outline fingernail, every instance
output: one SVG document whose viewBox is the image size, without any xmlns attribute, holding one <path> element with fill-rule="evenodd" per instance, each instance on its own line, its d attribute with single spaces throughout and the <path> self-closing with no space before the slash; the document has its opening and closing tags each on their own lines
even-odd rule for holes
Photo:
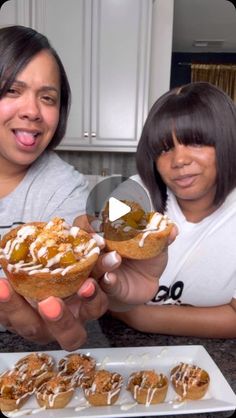
<svg viewBox="0 0 236 418">
<path fill-rule="evenodd" d="M 111 282 L 110 277 L 109 279 L 109 274 L 110 273 L 106 272 L 103 277 L 103 281 L 107 284 L 109 285 Z"/>
<path fill-rule="evenodd" d="M 6 281 L 4 280 L 0 280 L 0 301 L 2 302 L 6 302 L 10 300 L 10 290 L 8 285 Z"/>
<path fill-rule="evenodd" d="M 119 264 L 119 260 L 117 256 L 117 252 L 116 251 L 112 251 L 112 252 L 107 253 L 103 256 L 102 261 L 102 265 L 106 268 L 112 268 L 117 264 Z"/>
<path fill-rule="evenodd" d="M 79 290 L 79 295 L 83 297 L 90 297 L 94 294 L 95 290 L 95 286 L 94 283 L 91 282 L 83 284 Z"/>
<path fill-rule="evenodd" d="M 39 307 L 44 316 L 51 320 L 57 320 L 61 318 L 62 314 L 62 307 L 59 301 L 54 297 L 50 297 L 38 303 L 38 307 Z"/>
</svg>

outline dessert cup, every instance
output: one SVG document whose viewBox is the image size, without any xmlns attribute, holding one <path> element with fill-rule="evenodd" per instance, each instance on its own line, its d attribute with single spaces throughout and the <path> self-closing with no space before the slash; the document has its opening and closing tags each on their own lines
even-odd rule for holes
<svg viewBox="0 0 236 418">
<path fill-rule="evenodd" d="M 44 353 L 30 353 L 16 362 L 13 368 L 18 371 L 20 375 L 25 377 L 28 380 L 32 380 L 34 384 L 34 387 L 38 387 L 50 376 L 53 369 L 54 362 L 51 356 Z"/>
<path fill-rule="evenodd" d="M 48 223 L 38 222 L 34 222 L 23 225 L 13 229 L 4 236 L 0 242 L 0 263 L 5 273 L 16 292 L 27 298 L 39 301 L 50 296 L 65 298 L 74 294 L 88 277 L 98 258 L 100 250 L 95 241 L 88 233 L 75 226 L 71 227 L 61 218 L 55 218 Z"/>
<path fill-rule="evenodd" d="M 69 403 L 73 396 L 75 389 L 72 384 L 70 379 L 55 373 L 51 377 L 50 379 L 45 382 L 37 389 L 35 393 L 38 404 L 42 407 L 49 409 L 58 409 L 63 408 Z"/>
<path fill-rule="evenodd" d="M 106 370 L 99 370 L 92 373 L 84 380 L 83 385 L 84 394 L 87 401 L 93 406 L 100 406 L 113 405 L 117 401 L 120 394 L 121 388 L 123 381 L 123 379 L 121 375 L 117 373 L 112 373 Z"/>
<path fill-rule="evenodd" d="M 195 365 L 185 363 L 181 363 L 175 367 L 171 371 L 171 375 L 170 379 L 174 388 L 174 389 L 179 396 L 184 399 L 189 399 L 194 400 L 201 399 L 205 395 L 207 391 L 209 386 L 210 380 L 209 374 L 203 369 Z"/>
<path fill-rule="evenodd" d="M 103 212 L 103 222 L 102 227 L 106 244 L 106 249 L 109 251 L 117 251 L 122 257 L 132 259 L 149 259 L 158 256 L 167 244 L 173 225 L 173 224 L 166 216 L 156 212 L 145 213 L 141 207 L 135 202 L 124 200 L 123 202 L 131 208 L 131 212 L 112 222 L 109 219 L 109 209 L 107 204 Z"/>
<path fill-rule="evenodd" d="M 75 385 L 79 387 L 82 383 L 82 379 L 90 373 L 94 371 L 96 367 L 96 363 L 95 359 L 88 355 L 83 354 L 79 353 L 72 353 L 67 355 L 60 360 L 58 364 L 58 368 L 59 374 L 63 376 L 70 377 Z"/>
<path fill-rule="evenodd" d="M 34 385 L 32 380 L 28 380 L 25 375 L 24 377 L 16 370 L 9 370 L 0 375 L 0 411 L 12 411 L 21 408 L 28 399 L 34 391 Z"/>
<path fill-rule="evenodd" d="M 148 406 L 151 404 L 156 404 L 160 403 L 164 401 L 167 393 L 168 385 L 168 378 L 161 373 L 159 374 L 152 370 L 144 370 L 142 371 L 135 372 L 130 375 L 127 388 L 131 393 L 136 401 L 140 404 L 144 404 Z"/>
</svg>

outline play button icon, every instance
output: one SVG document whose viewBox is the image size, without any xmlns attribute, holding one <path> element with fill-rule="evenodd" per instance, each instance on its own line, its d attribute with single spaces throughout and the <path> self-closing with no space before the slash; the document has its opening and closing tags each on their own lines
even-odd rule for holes
<svg viewBox="0 0 236 418">
<path fill-rule="evenodd" d="M 122 176 L 115 175 L 98 182 L 95 186 L 91 188 L 86 204 L 86 213 L 88 221 L 93 230 L 98 234 L 104 235 L 103 223 L 105 218 L 111 223 L 115 222 L 114 228 L 120 224 L 121 218 L 128 214 L 132 213 L 132 202 L 138 203 L 145 212 L 151 212 L 151 206 L 150 199 L 145 188 L 140 183 L 140 182 L 132 178 L 125 178 Z M 127 240 L 127 234 L 115 234 L 112 239 L 115 241 L 123 241 Z M 133 228 L 129 236 L 133 236 L 139 233 L 139 229 Z M 105 217 L 103 215 L 105 209 Z"/>
<path fill-rule="evenodd" d="M 112 222 L 120 218 L 125 215 L 131 211 L 131 207 L 117 199 L 113 197 L 109 198 L 109 221 Z"/>
</svg>

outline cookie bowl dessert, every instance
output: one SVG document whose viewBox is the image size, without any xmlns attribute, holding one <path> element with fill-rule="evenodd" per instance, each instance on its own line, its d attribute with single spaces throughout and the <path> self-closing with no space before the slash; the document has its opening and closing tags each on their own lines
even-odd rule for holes
<svg viewBox="0 0 236 418">
<path fill-rule="evenodd" d="M 83 379 L 91 372 L 95 371 L 96 365 L 96 360 L 90 356 L 85 354 L 79 353 L 71 353 L 62 358 L 58 363 L 58 371 L 61 376 L 70 377 L 72 381 L 76 387 L 80 387 L 83 383 Z"/>
<path fill-rule="evenodd" d="M 29 380 L 25 377 L 17 370 L 8 370 L 0 375 L 0 411 L 10 411 L 21 408 L 23 406 L 30 396 L 35 390 L 33 380 Z"/>
<path fill-rule="evenodd" d="M 104 237 L 106 242 L 106 247 L 108 251 L 116 251 L 123 257 L 131 259 L 148 259 L 157 256 L 167 244 L 169 236 L 173 227 L 173 223 L 169 220 L 167 216 L 157 212 L 145 212 L 137 202 L 126 200 L 121 201 L 132 209 L 130 212 L 120 218 L 113 221 L 109 221 L 109 203 L 108 201 L 102 214 L 103 221 L 102 224 L 102 229 L 104 233 Z"/>
<path fill-rule="evenodd" d="M 127 390 L 130 391 L 134 398 L 139 404 L 143 404 L 147 406 L 160 403 L 164 401 L 167 393 L 168 387 L 168 378 L 161 373 L 159 374 L 152 370 L 142 370 L 137 372 L 133 372 L 130 376 L 128 381 Z"/>
<path fill-rule="evenodd" d="M 107 370 L 101 369 L 102 370 L 95 371 L 86 376 L 83 382 L 84 395 L 87 401 L 93 406 L 101 406 L 112 405 L 118 400 L 123 382 L 123 378 L 120 374 L 115 372 L 111 372 Z"/>
<path fill-rule="evenodd" d="M 181 398 L 194 400 L 201 399 L 206 393 L 208 389 L 210 382 L 210 378 L 208 373 L 203 369 L 195 365 L 181 362 L 181 363 L 172 369 L 171 372 L 170 379 L 172 383 L 174 389 Z"/>
<path fill-rule="evenodd" d="M 98 258 L 100 250 L 95 241 L 88 233 L 75 226 L 70 226 L 63 218 L 55 217 L 49 223 L 39 222 L 34 222 L 28 223 L 13 229 L 4 236 L 0 242 L 0 263 L 5 273 L 16 292 L 25 297 L 37 300 L 41 300 L 51 296 L 65 298 L 75 293 L 88 277 Z"/>
<path fill-rule="evenodd" d="M 14 370 L 18 371 L 22 378 L 28 381 L 32 381 L 35 387 L 40 386 L 44 381 L 48 379 L 48 376 L 50 376 L 54 366 L 54 361 L 52 357 L 45 353 L 30 353 L 17 361 L 14 366 Z"/>
<path fill-rule="evenodd" d="M 44 407 L 47 409 L 57 409 L 64 408 L 70 401 L 74 395 L 75 389 L 70 379 L 57 373 L 55 373 L 37 389 L 36 389 L 35 393 L 37 401 L 40 407 Z"/>
</svg>

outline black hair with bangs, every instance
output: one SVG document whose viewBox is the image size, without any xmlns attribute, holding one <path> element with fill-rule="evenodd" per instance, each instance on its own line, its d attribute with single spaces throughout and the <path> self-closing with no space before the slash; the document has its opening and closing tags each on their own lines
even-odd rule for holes
<svg viewBox="0 0 236 418">
<path fill-rule="evenodd" d="M 55 59 L 57 64 L 60 77 L 60 111 L 58 125 L 53 137 L 47 148 L 53 148 L 59 144 L 63 138 L 66 130 L 67 122 L 71 100 L 71 91 L 67 76 L 63 65 L 57 53 L 45 36 L 29 27 L 14 25 L 15 26 L 4 27 L 0 29 L 0 99 L 4 96 L 16 78 L 19 72 L 22 71 L 31 60 L 35 56 L 42 51 L 47 50 Z"/>
<path fill-rule="evenodd" d="M 156 161 L 163 151 L 173 147 L 173 131 L 179 143 L 186 145 L 203 145 L 215 147 L 216 152 L 217 178 L 216 192 L 214 202 L 215 206 L 221 204 L 236 185 L 236 107 L 230 97 L 221 90 L 210 83 L 202 82 L 195 82 L 167 92 L 156 101 L 152 107 L 143 128 L 136 155 L 137 170 L 142 180 L 149 191 L 155 209 L 163 213 L 166 209 L 167 193 L 167 188 L 156 168 Z"/>
</svg>

